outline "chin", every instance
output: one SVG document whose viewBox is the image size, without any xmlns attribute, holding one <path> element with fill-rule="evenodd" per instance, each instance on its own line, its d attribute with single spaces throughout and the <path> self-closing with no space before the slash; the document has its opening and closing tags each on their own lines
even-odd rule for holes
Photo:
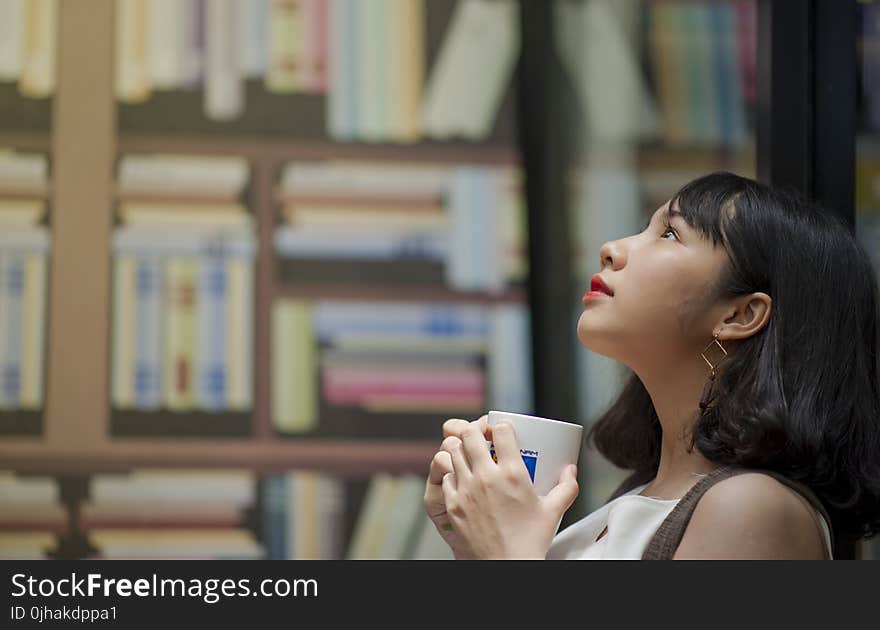
<svg viewBox="0 0 880 630">
<path fill-rule="evenodd" d="M 616 360 L 611 345 L 608 341 L 608 337 L 607 332 L 597 330 L 591 327 L 583 321 L 583 314 L 577 324 L 577 337 L 581 344 L 590 350 L 596 353 Z"/>
</svg>

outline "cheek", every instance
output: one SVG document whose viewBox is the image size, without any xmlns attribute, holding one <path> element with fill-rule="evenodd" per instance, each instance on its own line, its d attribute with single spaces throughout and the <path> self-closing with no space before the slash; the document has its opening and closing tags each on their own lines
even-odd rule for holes
<svg viewBox="0 0 880 630">
<path fill-rule="evenodd" d="M 684 333 L 682 322 L 688 320 L 694 307 L 693 286 L 695 280 L 684 265 L 674 265 L 669 261 L 656 260 L 640 265 L 632 264 L 617 294 L 608 302 L 594 304 L 586 307 L 578 322 L 578 338 L 586 345 L 600 343 L 596 340 L 604 336 L 618 341 L 629 340 L 637 344 L 646 344 L 653 347 L 662 346 L 667 342 L 674 342 Z"/>
</svg>

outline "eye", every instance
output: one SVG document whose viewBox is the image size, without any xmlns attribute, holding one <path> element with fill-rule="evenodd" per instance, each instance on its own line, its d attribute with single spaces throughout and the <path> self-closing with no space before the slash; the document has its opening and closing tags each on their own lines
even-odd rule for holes
<svg viewBox="0 0 880 630">
<path fill-rule="evenodd" d="M 672 233 L 675 237 L 676 240 L 679 240 L 677 233 L 668 223 L 664 223 L 664 231 L 661 235 L 661 238 L 667 234 L 668 233 Z"/>
</svg>

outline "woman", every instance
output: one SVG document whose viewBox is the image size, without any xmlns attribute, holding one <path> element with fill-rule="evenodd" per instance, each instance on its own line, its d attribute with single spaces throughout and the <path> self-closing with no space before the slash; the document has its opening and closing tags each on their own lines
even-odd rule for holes
<svg viewBox="0 0 880 630">
<path fill-rule="evenodd" d="M 654 214 L 643 232 L 604 244 L 600 251 L 601 267 L 590 288 L 606 295 L 586 294 L 577 337 L 589 349 L 622 362 L 634 372 L 619 397 L 587 433 L 599 452 L 617 466 L 634 471 L 605 505 L 555 536 L 558 522 L 577 496 L 576 468 L 569 466 L 550 495 L 536 497 L 520 457 L 511 425 L 499 422 L 492 434 L 484 421 L 449 420 L 443 425 L 446 438 L 431 464 L 425 495 L 425 508 L 457 558 L 728 558 L 830 559 L 834 537 L 851 540 L 875 534 L 880 528 L 880 400 L 878 381 L 878 300 L 876 278 L 866 253 L 840 221 L 796 196 L 729 173 L 715 173 L 690 182 Z M 498 455 L 497 464 L 490 459 L 484 439 L 493 439 Z"/>
</svg>

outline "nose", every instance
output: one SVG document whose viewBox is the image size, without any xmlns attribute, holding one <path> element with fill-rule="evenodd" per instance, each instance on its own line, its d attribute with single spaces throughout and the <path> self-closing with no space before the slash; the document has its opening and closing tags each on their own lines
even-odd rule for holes
<svg viewBox="0 0 880 630">
<path fill-rule="evenodd" d="M 600 259 L 600 271 L 605 269 L 606 264 L 610 264 L 612 270 L 619 270 L 625 264 L 625 256 L 624 249 L 620 244 L 618 239 L 613 241 L 606 241 L 601 247 L 599 251 Z"/>
</svg>

